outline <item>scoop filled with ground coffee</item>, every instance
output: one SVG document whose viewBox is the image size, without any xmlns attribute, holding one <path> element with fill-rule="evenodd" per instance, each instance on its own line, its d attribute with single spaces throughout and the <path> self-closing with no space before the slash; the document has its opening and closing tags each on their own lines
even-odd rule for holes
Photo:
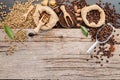
<svg viewBox="0 0 120 80">
<path fill-rule="evenodd" d="M 91 53 L 91 52 L 95 47 L 97 44 L 102 44 L 108 42 L 109 40 L 112 36 L 114 32 L 114 27 L 109 23 L 106 24 L 101 28 L 98 30 L 96 37 L 96 42 L 88 49 L 87 53 Z"/>
</svg>

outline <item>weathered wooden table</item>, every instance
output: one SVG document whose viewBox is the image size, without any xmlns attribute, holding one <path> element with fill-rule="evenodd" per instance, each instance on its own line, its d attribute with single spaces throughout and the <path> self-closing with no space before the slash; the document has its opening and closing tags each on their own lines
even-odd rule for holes
<svg viewBox="0 0 120 80">
<path fill-rule="evenodd" d="M 39 35 L 32 38 L 29 38 L 27 42 L 24 42 L 24 46 L 23 44 L 19 44 L 18 43 L 19 47 L 15 52 L 13 55 L 6 56 L 5 54 L 7 49 L 8 49 L 9 43 L 5 41 L 4 37 L 5 35 L 6 34 L 2 31 L 4 30 L 0 30 L 0 78 L 21 79 L 30 79 L 57 80 L 80 80 L 84 79 L 87 80 L 94 79 L 92 80 L 101 79 L 120 79 L 120 55 L 119 57 L 120 51 L 120 45 L 116 45 L 116 50 L 114 53 L 114 57 L 111 58 L 109 63 L 107 63 L 103 61 L 103 67 L 100 66 L 100 64 L 96 64 L 95 61 L 95 59 L 88 61 L 86 61 L 89 55 L 87 54 L 86 53 L 87 50 L 93 43 L 90 38 L 90 36 L 87 38 L 83 35 L 80 29 L 53 29 L 53 30 L 39 34 Z M 116 37 L 117 40 L 120 41 L 120 37 Z M 117 30 L 116 34 L 120 32 L 120 30 Z M 31 30 L 26 30 L 29 31 Z"/>
<path fill-rule="evenodd" d="M 83 35 L 80 29 L 53 29 L 53 30 L 39 34 L 39 35 L 32 38 L 30 38 L 23 44 L 18 43 L 19 47 L 18 47 L 13 55 L 10 55 L 6 56 L 6 52 L 10 44 L 4 38 L 5 34 L 3 30 L 0 30 L 0 79 L 26 79 L 33 79 L 52 80 L 88 80 L 93 79 L 91 80 L 102 79 L 107 79 L 105 80 L 112 79 L 120 79 L 120 55 L 119 57 L 120 51 L 120 45 L 116 45 L 116 50 L 113 54 L 115 56 L 111 58 L 109 63 L 106 63 L 106 61 L 103 61 L 103 67 L 99 66 L 101 65 L 95 63 L 96 59 L 91 59 L 90 61 L 86 61 L 86 60 L 90 55 L 85 53 L 87 50 L 94 42 L 91 41 L 90 36 L 87 38 Z M 120 9 L 118 5 L 119 0 L 101 0 L 106 2 L 107 1 L 118 6 L 116 9 L 118 12 Z M 14 0 L 0 0 L 9 6 L 13 6 Z M 87 0 L 89 4 L 93 4 L 97 2 L 97 0 Z M 116 37 L 117 40 L 120 41 L 120 37 Z M 117 30 L 116 34 L 120 32 L 120 30 Z M 27 1 L 25 0 L 20 0 L 23 1 Z M 31 30 L 26 30 L 29 31 Z"/>
</svg>

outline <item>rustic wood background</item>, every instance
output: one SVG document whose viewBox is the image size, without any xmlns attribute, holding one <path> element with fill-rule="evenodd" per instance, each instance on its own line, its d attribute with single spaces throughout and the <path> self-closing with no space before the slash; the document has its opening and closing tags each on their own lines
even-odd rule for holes
<svg viewBox="0 0 120 80">
<path fill-rule="evenodd" d="M 103 67 L 100 66 L 100 64 L 96 64 L 95 62 L 96 60 L 94 59 L 89 60 L 91 61 L 86 61 L 87 57 L 88 59 L 90 55 L 85 53 L 87 50 L 93 43 L 90 38 L 90 36 L 87 38 L 83 35 L 80 29 L 54 29 L 50 31 L 41 33 L 38 35 L 32 38 L 29 38 L 28 41 L 24 42 L 24 44 L 14 42 L 14 44 L 17 44 L 16 50 L 14 54 L 6 56 L 6 52 L 10 44 L 4 38 L 5 34 L 3 30 L 1 28 L 0 33 L 0 78 L 3 79 L 3 78 L 6 79 L 22 79 L 34 79 L 53 80 L 80 80 L 84 79 L 87 80 L 94 79 L 92 80 L 101 79 L 120 79 L 120 55 L 119 57 L 120 51 L 120 45 L 116 45 L 116 50 L 114 53 L 115 56 L 111 58 L 109 63 L 105 63 L 107 62 L 103 61 Z M 120 37 L 116 37 L 117 40 L 120 41 Z M 116 34 L 120 32 L 120 30 L 117 30 Z M 26 30 L 27 32 L 32 31 L 30 30 Z"/>
<path fill-rule="evenodd" d="M 80 29 L 54 29 L 50 31 L 41 33 L 33 38 L 29 38 L 24 44 L 14 42 L 13 44 L 17 44 L 16 50 L 14 54 L 6 56 L 7 51 L 10 45 L 4 38 L 5 34 L 3 30 L 1 28 L 0 33 L 0 79 L 32 79 L 51 80 L 89 80 L 93 80 L 102 79 L 100 80 L 107 79 L 105 80 L 112 79 L 120 79 L 120 55 L 119 57 L 120 51 L 120 45 L 116 45 L 116 50 L 113 54 L 115 55 L 110 60 L 109 58 L 109 63 L 106 63 L 106 61 L 102 61 L 103 67 L 100 66 L 100 64 L 96 64 L 97 59 L 92 59 L 89 61 L 85 61 L 91 56 L 88 54 L 86 54 L 87 49 L 95 42 L 91 42 L 90 35 L 87 39 L 84 35 L 83 36 Z M 107 1 L 112 3 L 116 5 L 116 11 L 120 12 L 120 8 L 118 4 L 119 0 L 101 0 L 105 2 Z M 12 7 L 14 0 L 0 0 L 1 1 L 10 7 Z M 87 0 L 89 4 L 92 4 L 97 2 L 97 0 Z M 120 41 L 120 36 L 116 37 L 117 40 Z M 117 30 L 116 34 L 120 32 L 120 30 Z M 32 30 L 25 30 L 29 32 Z M 22 0 L 20 1 L 24 1 L 26 0 Z"/>
</svg>

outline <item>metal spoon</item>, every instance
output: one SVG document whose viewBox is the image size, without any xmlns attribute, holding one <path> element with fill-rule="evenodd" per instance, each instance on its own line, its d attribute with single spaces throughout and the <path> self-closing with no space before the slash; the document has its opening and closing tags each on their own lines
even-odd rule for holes
<svg viewBox="0 0 120 80">
<path fill-rule="evenodd" d="M 109 23 L 107 23 L 107 24 L 103 26 L 101 29 L 98 30 L 96 37 L 96 42 L 88 49 L 87 53 L 91 53 L 91 52 L 95 47 L 97 44 L 102 44 L 107 42 L 112 36 L 114 32 L 114 27 Z M 104 26 L 105 26 L 108 25 L 113 28 L 111 35 L 104 41 L 102 41 L 102 42 L 98 40 L 98 34 L 102 29 L 103 27 L 104 29 Z"/>
</svg>

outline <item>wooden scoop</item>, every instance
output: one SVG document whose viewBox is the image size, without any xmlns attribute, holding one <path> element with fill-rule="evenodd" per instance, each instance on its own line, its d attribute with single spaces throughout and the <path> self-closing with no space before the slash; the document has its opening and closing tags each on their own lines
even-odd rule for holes
<svg viewBox="0 0 120 80">
<path fill-rule="evenodd" d="M 38 33 L 41 27 L 42 26 L 46 24 L 49 20 L 49 18 L 50 16 L 46 14 L 44 14 L 40 20 L 38 25 L 37 26 L 34 30 L 37 34 Z"/>
<path fill-rule="evenodd" d="M 74 21 L 72 19 L 70 15 L 66 10 L 64 5 L 63 4 L 60 8 L 62 11 L 64 15 L 65 22 L 67 23 L 67 26 L 71 26 L 70 25 L 67 19 L 68 17 L 72 23 L 72 25 L 74 25 Z"/>
</svg>

